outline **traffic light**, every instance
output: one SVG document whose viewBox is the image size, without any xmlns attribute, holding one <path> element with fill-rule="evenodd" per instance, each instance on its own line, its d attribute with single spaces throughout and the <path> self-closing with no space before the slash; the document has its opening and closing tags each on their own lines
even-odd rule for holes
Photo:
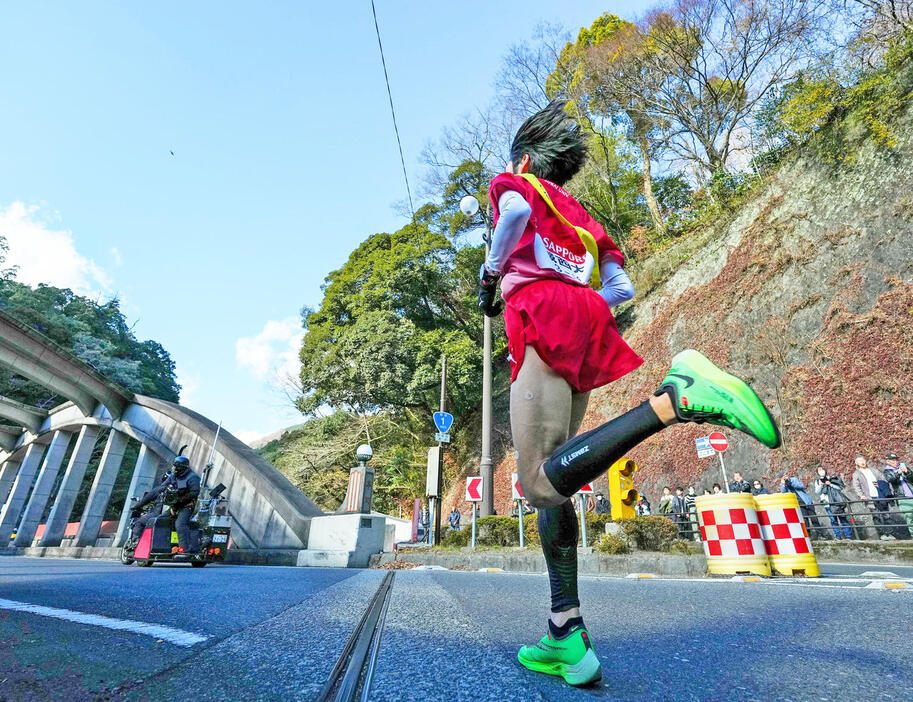
<svg viewBox="0 0 913 702">
<path fill-rule="evenodd" d="M 633 486 L 633 475 L 638 469 L 638 465 L 632 460 L 623 458 L 613 463 L 608 472 L 609 495 L 612 519 L 616 521 L 620 519 L 630 519 L 635 517 L 635 505 L 639 497 L 637 490 Z"/>
</svg>

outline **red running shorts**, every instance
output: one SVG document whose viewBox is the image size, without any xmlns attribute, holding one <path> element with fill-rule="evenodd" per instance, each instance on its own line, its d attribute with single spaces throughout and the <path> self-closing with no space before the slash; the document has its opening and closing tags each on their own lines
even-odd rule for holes
<svg viewBox="0 0 913 702">
<path fill-rule="evenodd" d="M 506 302 L 505 321 L 513 383 L 523 363 L 526 345 L 532 345 L 547 365 L 568 382 L 574 392 L 583 393 L 607 384 L 631 372 L 643 363 L 643 359 L 631 349 L 619 333 L 615 320 L 605 300 L 593 288 L 574 285 L 551 279 L 543 279 L 518 288 Z"/>
</svg>

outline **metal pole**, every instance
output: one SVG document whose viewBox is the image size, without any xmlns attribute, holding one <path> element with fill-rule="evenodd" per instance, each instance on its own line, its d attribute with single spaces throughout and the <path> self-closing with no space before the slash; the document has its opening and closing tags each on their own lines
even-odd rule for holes
<svg viewBox="0 0 913 702">
<path fill-rule="evenodd" d="M 717 451 L 720 460 L 726 493 L 730 492 L 727 474 L 726 473 L 725 465 L 723 459 L 723 452 Z"/>
<path fill-rule="evenodd" d="M 588 548 L 588 543 L 585 519 L 585 501 L 583 495 L 579 493 L 578 497 L 581 525 L 583 547 Z"/>
<path fill-rule="evenodd" d="M 519 527 L 519 537 L 520 547 L 523 548 L 525 547 L 525 542 L 523 514 L 523 507 L 522 500 L 518 500 L 517 505 L 518 505 Z"/>
<path fill-rule="evenodd" d="M 442 355 L 440 401 L 440 412 L 446 412 L 446 355 Z M 438 476 L 436 502 L 440 501 L 442 493 L 444 442 L 438 442 L 439 453 Z M 435 513 L 434 519 L 432 522 L 435 541 L 440 543 L 441 535 L 441 517 L 439 508 Z"/>
<path fill-rule="evenodd" d="M 204 493 L 209 474 L 213 466 L 214 457 L 221 430 L 222 420 L 220 420 L 214 439 L 208 461 L 202 472 L 200 490 L 196 504 L 195 502 L 196 511 L 199 511 L 205 498 Z"/>
<path fill-rule="evenodd" d="M 491 320 L 487 315 L 483 315 L 483 386 L 482 409 L 482 438 L 480 472 L 483 479 L 483 485 L 481 515 L 486 516 L 495 514 L 493 499 L 493 463 L 491 453 L 492 412 L 492 394 L 491 351 L 492 339 Z M 485 255 L 487 261 L 491 235 L 491 230 L 488 216 L 486 216 Z"/>
<path fill-rule="evenodd" d="M 434 528 L 436 511 L 435 508 L 436 498 L 432 497 L 429 500 L 429 529 L 428 540 L 429 546 L 434 546 L 436 542 L 436 536 Z"/>
<path fill-rule="evenodd" d="M 472 515 L 471 538 L 471 548 L 474 550 L 476 547 L 476 536 L 477 532 L 476 519 L 476 507 L 477 503 L 472 501 Z"/>
</svg>

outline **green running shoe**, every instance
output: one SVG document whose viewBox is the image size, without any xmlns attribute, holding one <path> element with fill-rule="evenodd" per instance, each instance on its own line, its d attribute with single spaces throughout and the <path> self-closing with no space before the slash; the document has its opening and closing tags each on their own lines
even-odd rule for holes
<svg viewBox="0 0 913 702">
<path fill-rule="evenodd" d="M 729 427 L 746 433 L 772 449 L 780 447 L 781 437 L 776 422 L 754 391 L 743 380 L 720 369 L 699 352 L 689 349 L 681 352 L 673 358 L 672 365 L 656 395 L 669 391 L 678 419 L 685 422 L 708 423 Z"/>
<path fill-rule="evenodd" d="M 563 639 L 557 639 L 548 633 L 534 646 L 524 646 L 519 649 L 518 660 L 522 665 L 530 670 L 563 677 L 567 683 L 577 686 L 595 683 L 602 679 L 601 665 L 590 643 L 587 631 L 582 625 L 577 625 Z"/>
</svg>

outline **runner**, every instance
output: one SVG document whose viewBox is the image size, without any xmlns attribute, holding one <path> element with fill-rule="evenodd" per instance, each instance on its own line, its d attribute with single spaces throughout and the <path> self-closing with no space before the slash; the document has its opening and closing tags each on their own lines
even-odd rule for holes
<svg viewBox="0 0 913 702">
<path fill-rule="evenodd" d="M 549 575 L 552 602 L 547 634 L 535 645 L 520 648 L 519 663 L 532 670 L 561 676 L 573 686 L 599 681 L 602 672 L 580 612 L 577 584 L 578 523 L 569 499 L 579 488 L 603 474 L 612 463 L 648 437 L 677 422 L 707 422 L 743 431 L 772 449 L 780 445 L 779 429 L 759 398 L 743 381 L 719 369 L 697 351 L 687 350 L 676 355 L 660 389 L 634 409 L 585 434 L 575 436 L 585 413 L 589 392 L 627 374 L 644 362 L 620 336 L 610 308 L 633 297 L 633 285 L 623 269 L 624 256 L 598 223 L 562 188 L 583 165 L 587 153 L 579 126 L 564 110 L 565 102 L 556 101 L 524 122 L 513 140 L 507 171 L 492 180 L 489 195 L 494 207 L 495 227 L 488 257 L 480 272 L 479 306 L 489 317 L 499 315 L 503 307 L 495 298 L 499 279 L 504 302 L 512 377 L 510 408 L 513 442 L 518 454 L 518 475 L 524 494 L 538 510 L 538 526 Z"/>
</svg>

